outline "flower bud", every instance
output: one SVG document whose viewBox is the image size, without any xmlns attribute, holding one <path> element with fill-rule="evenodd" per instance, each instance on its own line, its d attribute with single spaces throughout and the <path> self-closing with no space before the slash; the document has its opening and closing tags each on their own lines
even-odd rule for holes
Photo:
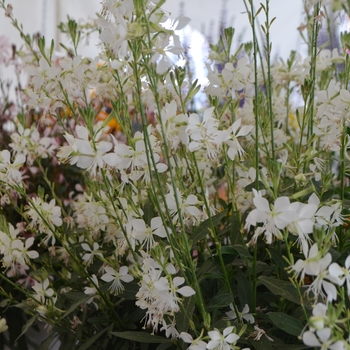
<svg viewBox="0 0 350 350">
<path fill-rule="evenodd" d="M 37 311 L 41 316 L 45 316 L 48 312 L 48 308 L 46 306 L 42 305 L 41 305 L 39 306 L 38 306 L 36 310 L 37 310 Z"/>
<path fill-rule="evenodd" d="M 310 327 L 311 327 L 317 330 L 321 330 L 324 329 L 324 317 L 320 316 L 311 316 L 309 320 Z"/>
<path fill-rule="evenodd" d="M 6 319 L 2 318 L 0 318 L 0 333 L 5 332 L 8 328 L 7 324 L 6 323 Z"/>
<path fill-rule="evenodd" d="M 299 174 L 294 177 L 294 178 L 296 182 L 296 183 L 301 184 L 306 182 L 306 178 L 304 174 L 303 173 L 299 173 Z"/>
</svg>

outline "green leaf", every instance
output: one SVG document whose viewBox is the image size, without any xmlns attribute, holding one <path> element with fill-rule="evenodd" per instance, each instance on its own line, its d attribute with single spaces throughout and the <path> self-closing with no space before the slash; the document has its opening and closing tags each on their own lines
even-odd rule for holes
<svg viewBox="0 0 350 350">
<path fill-rule="evenodd" d="M 55 333 L 51 333 L 45 340 L 41 342 L 39 348 L 38 346 L 37 350 L 49 350 L 51 348 L 50 346 L 54 339 L 56 338 L 57 334 Z"/>
<path fill-rule="evenodd" d="M 141 321 L 145 315 L 145 310 L 138 308 L 135 310 L 129 310 L 131 311 L 127 316 L 126 314 L 125 320 L 123 317 L 123 322 L 133 324 L 141 322 Z"/>
<path fill-rule="evenodd" d="M 280 312 L 272 312 L 267 314 L 270 319 L 276 327 L 284 331 L 289 334 L 296 336 L 299 336 L 302 332 L 303 328 L 303 324 L 296 319 L 284 313 Z"/>
<path fill-rule="evenodd" d="M 260 283 L 261 283 L 267 287 L 273 294 L 278 295 L 282 297 L 299 305 L 301 305 L 301 301 L 296 290 L 296 289 L 292 283 L 287 281 L 283 281 L 270 277 L 264 276 L 260 276 L 258 279 Z M 304 306 L 308 308 L 312 308 L 312 307 L 311 303 L 306 300 L 303 300 Z"/>
<path fill-rule="evenodd" d="M 0 230 L 8 235 L 10 235 L 9 228 L 7 221 L 4 215 L 0 215 Z"/>
<path fill-rule="evenodd" d="M 15 341 L 17 341 L 21 336 L 25 334 L 28 330 L 35 322 L 39 316 L 39 314 L 37 314 L 35 315 L 29 319 L 26 323 L 22 328 L 22 332 L 21 333 L 17 338 Z"/>
<path fill-rule="evenodd" d="M 111 334 L 116 336 L 120 338 L 134 341 L 142 343 L 167 343 L 172 342 L 171 340 L 164 337 L 159 336 L 150 334 L 151 333 L 141 332 L 126 331 L 124 332 L 111 332 Z M 78 349 L 81 350 L 83 349 Z"/>
<path fill-rule="evenodd" d="M 93 324 L 109 324 L 110 320 L 110 318 L 104 315 L 100 317 L 91 317 L 87 319 L 87 322 Z"/>
<path fill-rule="evenodd" d="M 300 350 L 304 349 L 309 348 L 309 347 L 303 344 L 287 344 L 285 345 L 280 345 L 276 346 L 276 350 Z"/>
<path fill-rule="evenodd" d="M 107 330 L 111 328 L 111 326 L 108 326 L 100 331 L 94 335 L 86 342 L 80 347 L 79 348 L 78 350 L 86 350 L 90 349 L 91 345 L 103 335 Z"/>
<path fill-rule="evenodd" d="M 331 253 L 332 257 L 332 262 L 335 262 L 340 258 L 341 254 L 341 253 L 333 248 L 330 248 L 329 251 Z"/>
<path fill-rule="evenodd" d="M 247 259 L 252 260 L 253 258 L 249 252 L 248 248 L 241 245 L 233 245 L 232 248 L 235 249 L 242 259 Z"/>
<path fill-rule="evenodd" d="M 168 343 L 163 343 L 159 345 L 156 349 L 157 350 L 165 350 L 172 346 L 174 344 Z"/>
<path fill-rule="evenodd" d="M 71 347 L 71 345 L 76 343 L 77 341 L 77 333 L 73 333 L 72 331 L 68 331 L 64 332 L 60 332 L 60 339 L 59 337 L 60 343 L 59 350 L 65 350 Z"/>
<path fill-rule="evenodd" d="M 254 182 L 246 186 L 244 189 L 246 192 L 252 192 L 253 189 L 256 189 L 256 183 L 254 180 Z M 260 190 L 261 188 L 265 188 L 265 186 L 260 180 L 259 182 L 259 186 Z"/>
<path fill-rule="evenodd" d="M 206 237 L 210 232 L 209 231 L 210 226 L 211 228 L 211 224 L 210 219 L 207 219 L 199 225 L 197 229 L 193 232 L 191 239 L 192 239 L 192 246 L 202 239 Z M 219 225 L 225 216 L 227 212 L 227 210 L 223 210 L 223 211 L 211 217 L 212 222 L 214 226 L 215 227 Z"/>
<path fill-rule="evenodd" d="M 72 304 L 69 308 L 64 314 L 62 317 L 63 318 L 64 318 L 74 311 L 76 309 L 85 302 L 92 297 L 90 296 L 92 295 L 84 295 L 84 297 L 83 297 Z"/>
<path fill-rule="evenodd" d="M 49 272 L 44 268 L 46 267 L 41 267 L 41 268 L 36 270 L 32 270 L 30 273 L 30 276 L 37 280 L 42 282 L 46 280 L 45 279 L 49 278 Z"/>
<path fill-rule="evenodd" d="M 233 298 L 231 293 L 222 293 L 224 294 L 216 295 L 216 296 L 212 298 L 210 303 L 207 307 L 207 309 L 211 309 L 216 308 L 227 306 L 233 301 Z"/>
<path fill-rule="evenodd" d="M 240 302 L 243 307 L 247 304 L 249 305 L 250 309 L 251 310 L 253 306 L 252 287 L 247 278 L 243 273 L 241 270 L 237 270 L 237 281 L 238 289 L 239 293 L 238 294 Z"/>
<path fill-rule="evenodd" d="M 198 281 L 199 283 L 206 279 L 207 275 L 210 273 L 216 272 L 216 271 L 220 270 L 220 265 L 217 260 L 213 259 L 207 259 L 200 268 L 198 272 Z"/>
<path fill-rule="evenodd" d="M 193 313 L 195 307 L 194 298 L 190 297 L 186 298 L 183 303 L 183 311 L 181 308 L 181 312 L 177 313 L 175 317 L 176 319 L 176 323 L 179 333 L 183 332 L 187 332 L 189 328 L 189 323 L 192 318 Z"/>
<path fill-rule="evenodd" d="M 130 300 L 136 300 L 136 295 L 139 290 L 139 286 L 137 282 L 133 281 L 133 282 L 123 284 L 124 288 L 123 292 L 118 296 L 121 298 L 122 298 Z"/>
<path fill-rule="evenodd" d="M 251 338 L 249 338 L 249 342 L 253 345 L 255 349 L 260 350 L 273 350 L 273 346 L 272 345 L 273 343 L 264 336 L 263 336 L 259 339 L 261 340 L 255 340 Z"/>
<path fill-rule="evenodd" d="M 269 252 L 273 260 L 277 267 L 278 267 L 284 270 L 288 265 L 287 261 L 283 258 L 283 256 L 281 252 L 277 250 L 272 248 L 268 248 L 268 252 Z"/>
</svg>

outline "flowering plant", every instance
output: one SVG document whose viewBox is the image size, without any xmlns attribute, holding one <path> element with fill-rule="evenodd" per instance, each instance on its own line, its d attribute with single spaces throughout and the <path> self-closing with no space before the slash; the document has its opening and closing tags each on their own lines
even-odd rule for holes
<svg viewBox="0 0 350 350">
<path fill-rule="evenodd" d="M 26 47 L 8 59 L 29 76 L 28 85 L 17 90 L 20 97 L 17 104 L 9 104 L 7 94 L 2 97 L 1 118 L 7 118 L 2 132 L 11 142 L 3 142 L 0 154 L 0 253 L 2 260 L 0 289 L 2 314 L 0 328 L 3 344 L 21 347 L 27 330 L 43 321 L 50 334 L 38 347 L 47 350 L 57 341 L 73 349 L 236 349 L 299 349 L 311 346 L 326 349 L 349 349 L 349 244 L 348 215 L 349 79 L 348 33 L 341 34 L 343 48 L 331 50 L 318 48 L 317 38 L 325 16 L 326 2 L 305 0 L 305 27 L 300 29 L 309 49 L 308 58 L 292 52 L 288 60 L 272 62 L 270 35 L 269 0 L 255 10 L 252 1 L 245 2 L 252 30 L 252 43 L 237 46 L 233 28 L 224 29 L 218 45 L 212 46 L 207 63 L 208 84 L 203 88 L 208 100 L 197 110 L 189 110 L 201 88 L 196 81 L 191 81 L 189 71 L 173 62 L 170 54 L 185 57 L 186 51 L 180 40 L 179 31 L 190 21 L 186 16 L 171 20 L 162 8 L 164 0 L 103 0 L 100 14 L 92 25 L 80 26 L 72 19 L 59 27 L 70 35 L 72 48 L 65 47 L 67 56 L 55 54 L 53 41 L 48 48 L 44 39 L 27 36 L 12 15 L 12 6 L 1 0 L 0 5 L 24 38 Z M 96 26 L 101 42 L 99 55 L 95 58 L 79 56 L 79 38 Z M 264 49 L 259 49 L 257 41 L 257 15 L 264 12 Z M 26 321 L 21 332 L 10 324 L 18 311 Z M 337 14 L 350 10 L 347 1 L 331 2 Z"/>
</svg>

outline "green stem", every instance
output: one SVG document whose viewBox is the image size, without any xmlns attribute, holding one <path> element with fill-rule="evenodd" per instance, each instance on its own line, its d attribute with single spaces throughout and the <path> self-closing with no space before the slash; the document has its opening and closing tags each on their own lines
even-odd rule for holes
<svg viewBox="0 0 350 350">
<path fill-rule="evenodd" d="M 308 103 L 309 107 L 308 126 L 308 138 L 310 138 L 313 133 L 314 106 L 315 101 L 315 94 L 316 72 L 316 60 L 318 48 L 317 43 L 318 36 L 319 30 L 319 22 L 318 17 L 320 10 L 320 3 L 318 2 L 314 8 L 314 16 L 312 30 L 311 53 L 311 57 L 310 78 L 311 84 L 310 89 L 311 89 Z"/>
<path fill-rule="evenodd" d="M 267 82 L 266 91 L 268 99 L 268 104 L 270 123 L 271 141 L 272 159 L 275 160 L 274 127 L 274 118 L 272 100 L 272 87 L 271 64 L 271 49 L 272 45 L 270 42 L 270 32 L 269 13 L 269 4 L 270 0 L 266 0 L 266 6 L 265 10 L 266 14 L 266 27 L 265 25 L 266 33 L 266 47 L 265 47 L 267 59 Z"/>
<path fill-rule="evenodd" d="M 255 17 L 254 12 L 253 1 L 249 0 L 250 6 L 250 12 L 248 12 L 249 20 L 251 25 L 253 37 L 253 48 L 254 70 L 254 86 L 255 96 L 253 101 L 254 105 L 255 127 L 255 167 L 256 173 L 255 186 L 257 191 L 259 191 L 259 124 L 258 105 L 257 101 L 258 97 L 258 77 L 257 54 L 258 54 L 257 39 L 255 27 Z M 252 312 L 255 313 L 256 309 L 256 298 L 257 276 L 257 270 L 256 266 L 257 256 L 257 243 L 255 246 L 253 265 L 252 268 L 253 299 L 253 308 Z M 245 5 L 246 1 L 244 0 Z"/>
<path fill-rule="evenodd" d="M 258 77 L 257 54 L 257 39 L 254 22 L 255 18 L 253 12 L 254 10 L 252 1 L 250 1 L 251 7 L 251 11 L 249 15 L 252 29 L 253 37 L 253 47 L 254 69 L 254 90 L 255 94 L 253 102 L 254 104 L 255 128 L 255 163 L 256 177 L 255 181 L 256 185 L 256 190 L 259 191 L 259 124 L 258 105 L 257 101 L 258 97 Z"/>
<path fill-rule="evenodd" d="M 169 169 L 177 209 L 179 216 L 180 225 L 182 234 L 179 236 L 185 246 L 185 250 L 179 246 L 179 251 L 185 251 L 185 255 L 189 264 L 192 278 L 192 284 L 189 280 L 181 262 L 182 259 L 178 255 L 177 249 L 173 249 L 176 259 L 180 269 L 183 270 L 183 275 L 186 280 L 186 283 L 193 285 L 196 291 L 195 299 L 197 305 L 201 311 L 206 328 L 210 330 L 210 322 L 206 312 L 204 299 L 197 279 L 195 267 L 192 260 L 191 249 L 188 239 L 184 223 L 181 214 L 181 209 L 177 193 L 177 189 L 174 177 L 174 170 L 172 166 L 170 154 L 166 140 L 164 126 L 160 117 L 161 134 L 163 135 L 165 154 Z M 166 201 L 158 171 L 157 170 L 155 161 L 147 131 L 147 121 L 142 101 L 140 81 L 139 73 L 137 67 L 135 67 L 134 72 L 136 80 L 136 89 L 138 94 L 139 106 L 143 127 L 147 159 L 150 169 L 153 167 L 157 182 L 159 187 L 164 205 L 169 221 L 172 225 L 171 215 L 166 203 Z M 156 72 L 150 67 L 151 71 L 147 70 L 150 81 L 150 85 L 153 90 L 157 107 L 158 116 L 161 116 L 161 109 L 159 103 L 159 97 L 157 89 Z M 147 25 L 149 36 L 149 43 L 151 43 L 149 24 L 147 20 Z M 171 242 L 175 243 L 170 234 L 167 232 L 168 237 Z M 148 62 L 147 58 L 143 56 L 143 62 Z M 165 223 L 164 217 L 160 209 L 160 214 Z M 173 227 L 173 234 L 177 233 L 175 227 Z M 177 247 L 174 243 L 173 248 Z"/>
<path fill-rule="evenodd" d="M 308 320 L 308 314 L 305 307 L 303 300 L 303 297 L 301 292 L 300 287 L 298 282 L 291 278 L 291 281 L 295 287 L 299 296 L 300 304 L 302 307 L 305 319 L 306 320 Z M 283 235 L 287 253 L 287 258 L 290 266 L 292 265 L 294 260 L 292 255 L 290 251 L 290 243 L 288 240 L 288 230 L 284 230 Z"/>
</svg>

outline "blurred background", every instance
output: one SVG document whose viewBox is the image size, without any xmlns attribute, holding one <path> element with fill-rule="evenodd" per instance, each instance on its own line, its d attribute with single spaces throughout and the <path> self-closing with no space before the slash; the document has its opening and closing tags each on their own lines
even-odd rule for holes
<svg viewBox="0 0 350 350">
<path fill-rule="evenodd" d="M 190 17 L 191 21 L 181 36 L 181 40 L 185 44 L 188 54 L 192 61 L 195 74 L 194 78 L 198 78 L 200 84 L 206 84 L 206 76 L 205 61 L 210 43 L 216 44 L 223 28 L 230 26 L 236 28 L 233 45 L 233 51 L 243 42 L 251 41 L 251 32 L 246 9 L 242 0 L 167 0 L 163 8 L 170 13 L 173 20 L 180 15 Z M 48 46 L 53 38 L 56 43 L 56 51 L 65 52 L 57 43 L 62 42 L 71 47 L 66 36 L 60 33 L 57 27 L 60 22 L 67 20 L 67 16 L 80 22 L 96 18 L 96 14 L 101 10 L 101 0 L 5 0 L 13 6 L 13 15 L 23 27 L 24 32 L 30 34 L 39 34 L 45 36 Z M 272 58 L 288 58 L 292 49 L 306 55 L 306 48 L 297 29 L 303 23 L 303 0 L 270 0 L 270 19 L 277 17 L 271 28 Z M 0 36 L 6 36 L 19 49 L 23 44 L 18 32 L 12 25 L 9 18 L 5 17 L 4 13 L 0 13 Z M 99 52 L 98 46 L 99 41 L 97 32 L 93 32 L 87 40 L 83 40 L 79 48 L 80 55 L 94 58 Z M 0 68 L 0 79 L 10 79 L 14 76 L 12 70 Z M 262 24 L 265 20 L 265 16 L 262 10 L 257 21 Z M 261 0 L 254 0 L 255 9 L 259 7 Z"/>
<path fill-rule="evenodd" d="M 192 30 L 202 34 L 207 41 L 215 43 L 218 39 L 221 27 L 231 26 L 236 28 L 236 41 L 248 41 L 251 36 L 247 14 L 242 0 L 167 0 L 164 7 L 175 18 L 181 14 L 191 18 L 190 26 Z M 100 11 L 101 7 L 100 0 L 11 0 L 6 2 L 12 4 L 14 16 L 23 24 L 24 31 L 30 34 L 41 33 L 49 40 L 53 38 L 57 41 L 64 41 L 57 31 L 57 25 L 69 16 L 77 21 L 88 18 L 95 18 L 95 13 Z M 270 0 L 271 18 L 276 17 L 272 30 L 271 39 L 273 43 L 273 54 L 287 58 L 291 49 L 303 50 L 303 45 L 297 29 L 302 22 L 302 0 Z M 20 45 L 21 41 L 19 35 L 12 26 L 9 19 L 0 15 L 0 35 L 7 35 L 13 43 Z M 96 46 L 98 42 L 97 35 L 89 41 L 89 46 L 83 50 L 85 55 L 94 56 L 97 52 Z M 261 0 L 254 0 L 257 9 Z M 260 14 L 260 24 L 264 21 L 264 16 Z"/>
</svg>

